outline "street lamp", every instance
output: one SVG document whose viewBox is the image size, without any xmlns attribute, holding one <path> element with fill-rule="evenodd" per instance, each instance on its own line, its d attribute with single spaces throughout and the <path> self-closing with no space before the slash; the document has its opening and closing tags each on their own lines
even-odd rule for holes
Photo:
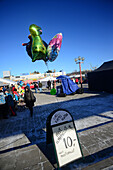
<svg viewBox="0 0 113 170">
<path fill-rule="evenodd" d="M 75 58 L 76 65 L 77 64 L 79 64 L 80 75 L 80 79 L 81 87 L 82 89 L 82 79 L 81 66 L 81 62 L 82 64 L 85 59 L 84 57 L 78 56 L 78 58 Z"/>
</svg>

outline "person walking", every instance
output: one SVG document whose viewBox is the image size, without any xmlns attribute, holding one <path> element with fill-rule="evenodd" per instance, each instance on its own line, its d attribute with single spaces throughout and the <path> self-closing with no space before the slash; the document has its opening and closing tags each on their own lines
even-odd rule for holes
<svg viewBox="0 0 113 170">
<path fill-rule="evenodd" d="M 24 101 L 26 103 L 26 107 L 28 107 L 29 108 L 31 117 L 33 116 L 33 109 L 34 103 L 36 100 L 36 99 L 33 93 L 27 85 L 25 88 Z"/>
<path fill-rule="evenodd" d="M 5 92 L 6 97 L 5 95 L 5 98 L 6 104 L 8 108 L 9 114 L 12 116 L 16 116 L 17 115 L 15 110 L 13 97 L 12 96 L 7 89 Z"/>
<path fill-rule="evenodd" d="M 35 83 L 34 85 L 35 91 L 36 94 L 38 89 L 38 84 Z"/>
<path fill-rule="evenodd" d="M 7 87 L 3 86 L 3 92 L 5 95 L 6 88 Z"/>
<path fill-rule="evenodd" d="M 79 81 L 77 77 L 75 82 L 77 83 L 75 84 L 79 84 Z"/>
<path fill-rule="evenodd" d="M 47 83 L 48 85 L 48 89 L 52 90 L 51 89 L 51 82 L 50 79 Z"/>
<path fill-rule="evenodd" d="M 8 119 L 9 115 L 8 112 L 9 114 L 8 110 L 9 112 L 8 107 L 5 100 L 5 95 L 3 91 L 3 89 L 1 89 L 0 92 L 0 120 L 3 116 L 4 119 Z"/>
<path fill-rule="evenodd" d="M 41 91 L 42 93 L 42 83 L 39 81 L 38 85 L 40 93 Z"/>
</svg>

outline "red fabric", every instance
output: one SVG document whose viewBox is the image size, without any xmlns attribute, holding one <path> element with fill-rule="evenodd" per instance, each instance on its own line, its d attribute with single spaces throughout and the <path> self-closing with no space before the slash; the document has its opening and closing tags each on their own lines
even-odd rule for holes
<svg viewBox="0 0 113 170">
<path fill-rule="evenodd" d="M 10 105 L 9 107 L 14 117 L 16 115 L 14 111 L 12 109 Z"/>
<path fill-rule="evenodd" d="M 14 90 L 13 94 L 16 94 L 18 97 L 19 95 L 16 90 L 15 92 Z"/>
<path fill-rule="evenodd" d="M 30 85 L 30 89 L 34 88 L 34 85 Z M 22 89 L 25 89 L 26 86 L 22 86 Z"/>
<path fill-rule="evenodd" d="M 31 85 L 30 87 L 31 89 L 34 88 L 34 85 Z"/>
<path fill-rule="evenodd" d="M 78 81 L 78 79 L 76 79 L 76 84 Z"/>
<path fill-rule="evenodd" d="M 14 91 L 15 87 L 12 87 L 12 91 Z"/>
</svg>

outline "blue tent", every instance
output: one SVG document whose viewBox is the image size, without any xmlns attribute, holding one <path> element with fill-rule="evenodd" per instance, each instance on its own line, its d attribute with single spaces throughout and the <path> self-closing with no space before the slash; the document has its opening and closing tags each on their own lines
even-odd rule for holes
<svg viewBox="0 0 113 170">
<path fill-rule="evenodd" d="M 78 85 L 71 80 L 69 76 L 62 75 L 56 78 L 57 79 L 61 79 L 62 83 L 63 93 L 68 94 L 66 95 L 71 94 L 75 92 L 77 92 L 75 91 L 79 89 Z"/>
</svg>

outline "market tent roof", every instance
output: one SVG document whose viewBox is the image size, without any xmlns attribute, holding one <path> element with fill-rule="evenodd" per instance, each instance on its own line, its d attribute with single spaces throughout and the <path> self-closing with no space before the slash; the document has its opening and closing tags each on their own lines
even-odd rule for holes
<svg viewBox="0 0 113 170">
<path fill-rule="evenodd" d="M 56 78 L 57 79 L 61 79 L 62 80 L 62 84 L 63 92 L 64 93 L 68 95 L 69 94 L 73 94 L 71 93 L 77 92 L 75 91 L 79 89 L 78 85 L 71 80 L 69 76 L 62 75 Z"/>
<path fill-rule="evenodd" d="M 106 62 L 105 62 L 97 69 L 94 71 L 90 72 L 86 75 L 88 75 L 88 85 L 90 90 L 97 91 L 104 91 L 108 92 L 113 93 L 113 78 L 112 80 L 113 72 L 113 60 L 110 61 Z"/>
<path fill-rule="evenodd" d="M 53 81 L 57 79 L 54 77 L 48 76 L 50 77 L 47 77 L 43 79 L 40 80 L 40 82 L 45 81 L 50 81 L 48 80 Z"/>
<path fill-rule="evenodd" d="M 98 68 L 94 71 L 92 72 L 96 72 L 109 70 L 113 70 L 113 60 L 111 61 L 105 62 Z"/>
<path fill-rule="evenodd" d="M 0 86 L 6 86 L 10 84 L 6 83 L 0 81 Z"/>
<path fill-rule="evenodd" d="M 5 79 L 1 78 L 0 77 L 0 82 L 1 82 L 9 85 L 14 84 L 12 85 L 17 84 L 17 82 Z"/>
<path fill-rule="evenodd" d="M 61 75 L 56 78 L 57 79 L 69 79 L 70 77 L 65 75 Z"/>
</svg>

